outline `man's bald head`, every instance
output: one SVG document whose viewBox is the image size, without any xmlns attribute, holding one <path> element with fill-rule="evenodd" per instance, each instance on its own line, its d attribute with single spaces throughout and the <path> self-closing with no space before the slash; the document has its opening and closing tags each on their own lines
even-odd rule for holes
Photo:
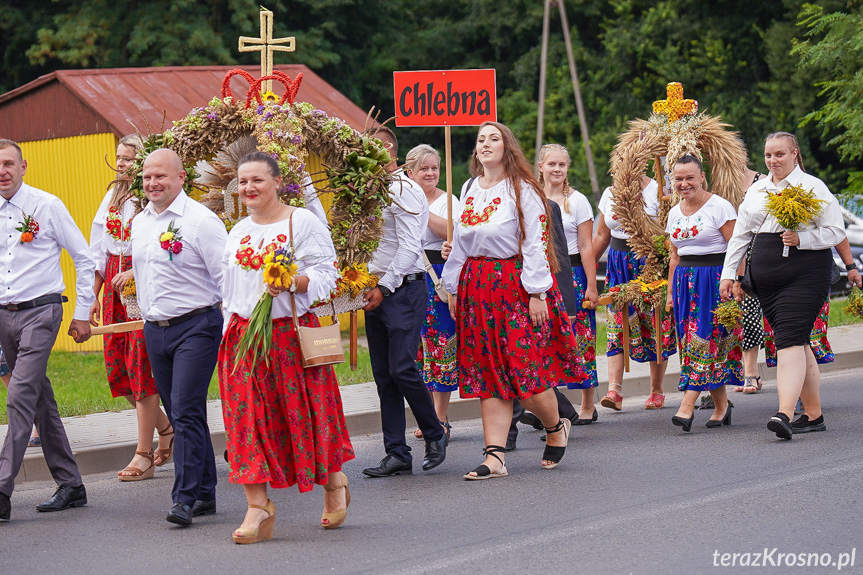
<svg viewBox="0 0 863 575">
<path fill-rule="evenodd" d="M 172 150 L 163 148 L 154 151 L 148 155 L 143 164 L 142 176 L 144 192 L 147 198 L 152 204 L 156 212 L 160 213 L 169 207 L 176 198 L 182 191 L 186 176 L 185 170 L 180 157 Z"/>
</svg>

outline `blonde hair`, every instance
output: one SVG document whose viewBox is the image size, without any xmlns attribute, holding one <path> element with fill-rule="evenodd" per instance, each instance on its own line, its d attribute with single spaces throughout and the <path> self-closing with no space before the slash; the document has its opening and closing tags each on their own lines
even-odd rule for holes
<svg viewBox="0 0 863 575">
<path fill-rule="evenodd" d="M 411 172 L 416 173 L 429 156 L 434 156 L 440 166 L 440 153 L 434 148 L 427 144 L 420 144 L 411 149 L 407 154 L 404 166 L 406 170 Z"/>
<path fill-rule="evenodd" d="M 131 180 L 124 178 L 125 174 L 118 173 L 118 178 L 112 182 L 114 186 L 109 205 L 110 207 L 119 208 L 133 195 L 130 189 L 131 184 Z M 119 139 L 118 146 L 122 145 L 133 149 L 136 155 L 143 147 L 143 142 L 141 137 L 137 134 L 128 134 Z"/>
<path fill-rule="evenodd" d="M 806 171 L 803 164 L 802 155 L 797 138 L 792 133 L 781 131 L 769 133 L 765 140 L 765 147 L 767 142 L 773 139 L 780 138 L 790 140 L 792 152 L 797 151 L 797 163 L 802 171 Z"/>
<path fill-rule="evenodd" d="M 544 163 L 549 155 L 554 152 L 560 153 L 564 155 L 567 163 L 568 168 L 571 164 L 571 158 L 566 148 L 559 144 L 546 144 L 541 147 L 537 161 L 540 164 Z M 563 208 L 566 213 L 571 213 L 569 198 L 571 188 L 568 182 L 568 172 L 564 181 L 564 197 Z M 539 182 L 544 192 L 545 181 L 541 170 L 539 170 Z"/>
</svg>

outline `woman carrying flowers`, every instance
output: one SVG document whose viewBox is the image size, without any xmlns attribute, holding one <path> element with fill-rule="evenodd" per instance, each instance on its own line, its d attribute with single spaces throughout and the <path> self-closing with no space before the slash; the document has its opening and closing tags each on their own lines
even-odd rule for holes
<svg viewBox="0 0 863 575">
<path fill-rule="evenodd" d="M 810 332 L 829 292 L 833 261 L 830 248 L 838 244 L 845 238 L 843 221 L 837 200 L 822 181 L 804 172 L 796 138 L 788 132 L 776 132 L 766 137 L 764 153 L 770 176 L 759 180 L 749 188 L 738 210 L 738 217 L 725 259 L 720 290 L 723 299 L 743 299 L 737 272 L 748 246 L 752 240 L 751 271 L 754 290 L 759 299 L 766 319 L 775 331 L 778 365 L 779 412 L 768 421 L 767 427 L 780 438 L 790 440 L 793 434 L 826 430 L 820 403 L 820 374 L 810 344 Z M 791 421 L 798 398 L 802 399 L 806 412 L 795 423 Z M 785 226 L 789 212 L 800 217 L 791 230 Z M 808 209 L 800 209 L 800 205 L 809 205 Z M 782 252 L 789 247 L 787 258 Z"/>
<path fill-rule="evenodd" d="M 679 388 L 685 394 L 680 406 L 671 421 L 689 433 L 694 419 L 695 403 L 702 391 L 709 391 L 714 401 L 714 412 L 706 424 L 709 429 L 731 424 L 731 413 L 725 385 L 740 385 L 742 378 L 740 339 L 743 331 L 741 327 L 730 330 L 714 317 L 720 304 L 719 283 L 728 240 L 733 231 L 736 214 L 731 203 L 705 189 L 705 177 L 701 163 L 695 155 L 688 153 L 676 162 L 673 171 L 673 184 L 682 201 L 669 211 L 666 230 L 670 235 L 671 245 L 667 305 L 673 305 L 680 354 L 681 372 Z"/>
<path fill-rule="evenodd" d="M 91 229 L 90 246 L 97 265 L 94 287 L 96 299 L 90 310 L 90 323 L 94 326 L 98 325 L 100 312 L 105 325 L 129 321 L 126 308 L 120 299 L 124 289 L 133 282 L 130 234 L 130 224 L 138 208 L 127 173 L 142 145 L 141 138 L 133 133 L 120 139 L 116 154 L 118 179 L 105 196 L 94 218 Z M 104 353 L 109 387 L 113 397 L 124 397 L 135 407 L 138 425 L 138 442 L 135 456 L 127 467 L 117 473 L 120 481 L 137 481 L 153 477 L 156 466 L 164 465 L 171 459 L 174 435 L 170 422 L 160 407 L 158 394 L 144 340 L 143 331 L 137 331 L 104 335 Z M 152 450 L 154 430 L 159 432 L 159 447 L 155 454 Z M 104 294 L 101 306 L 98 297 L 104 287 Z"/>
<path fill-rule="evenodd" d="M 437 416 L 446 430 L 447 439 L 450 435 L 450 427 L 447 414 L 451 393 L 458 388 L 458 376 L 455 340 L 455 323 L 449 313 L 448 304 L 437 295 L 431 273 L 426 273 L 426 280 L 429 296 L 425 319 L 421 330 L 422 352 L 422 378 L 433 399 Z M 438 281 L 444 266 L 441 248 L 447 236 L 447 194 L 437 187 L 440 176 L 440 157 L 438 151 L 426 144 L 422 144 L 407 152 L 405 168 L 407 175 L 423 189 L 429 206 L 429 222 L 422 242 L 426 257 Z M 453 212 L 457 213 L 459 209 L 458 198 L 453 197 Z M 418 427 L 413 434 L 418 438 L 422 438 L 422 432 Z"/>
<path fill-rule="evenodd" d="M 541 465 L 544 469 L 555 469 L 564 457 L 571 421 L 559 418 L 557 402 L 552 387 L 582 380 L 586 377 L 578 363 L 577 344 L 552 274 L 560 268 L 549 246 L 549 208 L 514 135 L 507 127 L 494 121 L 480 125 L 470 169 L 475 178 L 462 189 L 463 210 L 455 226 L 451 252 L 444 267 L 443 280 L 450 297 L 450 311 L 457 324 L 460 396 L 480 398 L 485 442 L 485 462 L 464 476 L 467 481 L 508 475 L 503 456 L 515 398 L 539 418 L 547 432 L 547 442 Z"/>
<path fill-rule="evenodd" d="M 333 294 L 338 276 L 335 250 L 328 230 L 320 220 L 308 210 L 290 207 L 280 202 L 277 195 L 282 183 L 278 163 L 265 153 L 252 152 L 241 159 L 238 166 L 239 197 L 252 215 L 238 222 L 230 232 L 224 257 L 223 309 L 228 320 L 219 353 L 218 369 L 230 469 L 229 481 L 242 484 L 249 507 L 242 525 L 232 533 L 235 543 L 251 543 L 272 538 L 276 506 L 268 499 L 267 482 L 274 488 L 285 488 L 297 484 L 301 493 L 312 490 L 315 484 L 324 486 L 324 511 L 320 524 L 327 529 L 339 527 L 345 519 L 350 498 L 345 474 L 340 471 L 344 462 L 354 457 L 343 413 L 338 385 L 331 366 L 303 369 L 299 343 L 292 319 L 292 300 L 296 302 L 296 312 L 301 326 L 319 326 L 318 319 L 308 309 Z"/>
</svg>

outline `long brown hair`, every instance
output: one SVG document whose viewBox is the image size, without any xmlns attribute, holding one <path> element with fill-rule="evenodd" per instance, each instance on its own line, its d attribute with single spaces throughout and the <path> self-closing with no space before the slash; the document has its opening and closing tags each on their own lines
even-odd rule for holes
<svg viewBox="0 0 863 575">
<path fill-rule="evenodd" d="M 542 187 L 533 174 L 532 168 L 520 147 L 517 140 L 511 130 L 502 123 L 487 121 L 479 126 L 478 133 L 488 126 L 495 127 L 501 133 L 503 144 L 503 163 L 505 176 L 510 182 L 513 189 L 520 234 L 518 241 L 520 255 L 526 233 L 520 196 L 522 182 L 526 182 L 541 201 L 546 213 L 546 228 L 548 235 L 548 241 L 546 247 L 546 253 L 551 273 L 556 273 L 561 269 L 555 253 L 555 227 L 549 202 L 542 191 Z M 470 164 L 470 172 L 473 177 L 483 176 L 484 170 L 475 151 Z"/>
<path fill-rule="evenodd" d="M 118 171 L 118 177 L 113 183 L 113 192 L 110 201 L 109 207 L 119 208 L 133 195 L 130 190 L 132 181 L 125 177 L 126 174 L 120 174 Z M 135 154 L 139 152 L 143 146 L 142 138 L 137 134 L 128 134 L 120 139 L 118 145 L 122 145 L 133 149 Z"/>
</svg>

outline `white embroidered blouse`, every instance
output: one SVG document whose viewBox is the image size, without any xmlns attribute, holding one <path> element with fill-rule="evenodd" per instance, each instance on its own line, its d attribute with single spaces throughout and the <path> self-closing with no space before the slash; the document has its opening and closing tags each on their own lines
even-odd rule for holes
<svg viewBox="0 0 863 575">
<path fill-rule="evenodd" d="M 453 249 L 444 267 L 442 278 L 447 291 L 453 294 L 457 293 L 459 279 L 463 265 L 468 257 L 510 258 L 519 254 L 518 240 L 520 235 L 513 189 L 509 180 L 504 180 L 488 189 L 481 188 L 478 177 L 467 190 L 468 182 L 462 187 L 461 202 L 461 213 L 454 216 Z M 525 236 L 522 247 L 523 265 L 521 272 L 521 283 L 529 294 L 545 292 L 552 287 L 553 282 L 546 254 L 548 236 L 546 211 L 541 198 L 526 182 L 522 182 L 520 197 L 525 227 Z"/>
<path fill-rule="evenodd" d="M 623 239 L 628 239 L 629 235 L 624 231 L 613 212 L 614 204 L 614 200 L 611 188 L 609 186 L 602 194 L 598 208 L 601 213 L 608 228 L 610 229 L 612 237 Z M 657 196 L 658 190 L 658 184 L 652 179 L 649 184 L 642 191 L 642 196 L 646 214 L 652 218 L 656 218 L 659 208 L 659 201 Z"/>
<path fill-rule="evenodd" d="M 439 237 L 427 227 L 424 235 L 423 248 L 426 250 L 431 250 L 440 251 L 445 240 Z M 447 215 L 447 194 L 442 194 L 429 205 L 429 213 L 446 219 Z M 452 200 L 454 221 L 456 218 L 456 214 L 460 214 L 460 203 L 458 198 L 454 194 Z"/>
<path fill-rule="evenodd" d="M 135 214 L 135 204 L 133 198 L 127 199 L 120 208 L 109 208 L 110 201 L 114 188 L 110 188 L 104 197 L 95 215 L 91 226 L 90 245 L 92 256 L 96 263 L 96 269 L 104 279 L 109 255 L 116 255 L 131 256 L 130 229 L 130 223 Z M 123 266 L 123 270 L 130 269 L 128 260 Z"/>
<path fill-rule="evenodd" d="M 696 212 L 689 216 L 682 215 L 681 204 L 674 205 L 669 212 L 666 229 L 670 236 L 670 241 L 674 244 L 680 256 L 718 254 L 726 251 L 727 243 L 722 235 L 720 228 L 729 221 L 735 220 L 737 216 L 732 204 L 720 196 L 712 194 L 708 199 Z"/>
<path fill-rule="evenodd" d="M 248 216 L 233 227 L 228 237 L 222 261 L 222 268 L 224 272 L 223 297 L 223 310 L 227 319 L 234 313 L 243 318 L 249 318 L 255 306 L 266 289 L 263 279 L 263 258 L 268 246 L 291 249 L 289 219 L 263 226 L 255 223 Z M 327 299 L 334 293 L 339 275 L 336 260 L 336 254 L 329 231 L 316 215 L 307 209 L 297 208 L 293 213 L 293 238 L 298 267 L 297 275 L 309 276 L 308 292 L 294 294 L 298 316 L 305 314 L 314 304 Z M 273 319 L 292 316 L 290 293 L 284 292 L 273 300 L 272 315 Z"/>
</svg>

